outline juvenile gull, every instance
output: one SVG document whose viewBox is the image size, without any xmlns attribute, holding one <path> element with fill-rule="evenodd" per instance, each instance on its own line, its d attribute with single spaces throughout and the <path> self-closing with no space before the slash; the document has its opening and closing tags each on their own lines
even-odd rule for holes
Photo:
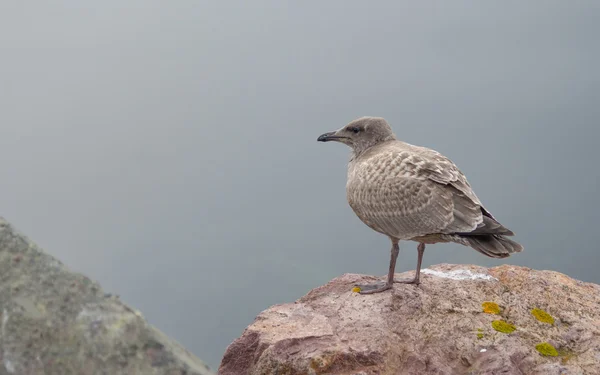
<svg viewBox="0 0 600 375">
<path fill-rule="evenodd" d="M 326 133 L 318 137 L 319 142 L 335 141 L 343 143 L 352 148 L 348 171 L 346 190 L 348 203 L 361 221 L 374 230 L 388 236 L 392 241 L 391 258 L 386 282 L 359 286 L 362 294 L 378 293 L 391 288 L 394 282 L 419 284 L 421 263 L 426 244 L 453 242 L 470 247 L 490 257 L 503 258 L 523 250 L 522 246 L 506 237 L 515 234 L 500 223 L 484 208 L 463 174 L 452 161 L 432 149 L 413 145 L 397 140 L 386 120 L 378 117 L 362 117 L 351 122 L 339 130 Z M 395 265 L 398 256 L 400 240 L 417 241 L 418 258 L 415 276 L 413 280 L 394 280 Z"/>
</svg>

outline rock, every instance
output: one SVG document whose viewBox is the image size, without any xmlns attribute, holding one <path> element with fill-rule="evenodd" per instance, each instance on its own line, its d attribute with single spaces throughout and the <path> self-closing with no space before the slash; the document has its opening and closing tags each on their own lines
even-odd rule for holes
<svg viewBox="0 0 600 375">
<path fill-rule="evenodd" d="M 352 274 L 346 274 L 312 291 L 294 303 L 276 305 L 262 312 L 240 337 L 228 347 L 219 369 L 219 375 L 314 374 L 345 375 L 366 374 L 545 374 L 600 374 L 600 286 L 575 280 L 557 272 L 532 270 L 528 268 L 506 265 L 489 269 L 470 265 L 444 265 L 435 266 L 423 271 L 421 286 L 396 284 L 392 291 L 371 295 L 361 295 L 351 291 L 355 283 L 371 283 L 376 277 Z M 535 347 L 545 342 L 539 348 L 556 356 L 543 356 Z M 413 277 L 411 271 L 397 277 Z M 496 331 L 494 326 L 508 333 Z"/>
<path fill-rule="evenodd" d="M 43 251 L 0 217 L 0 374 L 88 375 L 103 374 L 111 375 L 122 374 L 208 375 L 212 373 L 204 363 L 181 346 L 147 323 L 139 312 L 127 306 L 117 298 L 104 293 L 98 284 L 80 274 L 69 271 L 63 264 Z"/>
</svg>

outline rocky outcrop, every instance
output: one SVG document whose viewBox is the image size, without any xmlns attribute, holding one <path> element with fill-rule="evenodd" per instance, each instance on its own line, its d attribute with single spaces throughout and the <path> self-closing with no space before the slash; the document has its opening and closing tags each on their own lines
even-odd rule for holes
<svg viewBox="0 0 600 375">
<path fill-rule="evenodd" d="M 64 265 L 44 252 L 0 217 L 0 374 L 88 375 L 103 374 L 111 375 L 122 374 L 208 375 L 212 373 L 204 363 L 181 346 L 147 323 L 139 312 L 127 306 L 116 297 L 104 293 L 98 284 L 80 274 L 69 271 Z"/>
<path fill-rule="evenodd" d="M 459 265 L 439 265 L 423 271 L 421 286 L 396 284 L 392 291 L 371 295 L 361 295 L 352 291 L 354 284 L 373 282 L 374 277 L 352 274 L 346 274 L 312 291 L 294 303 L 273 306 L 260 314 L 241 336 L 228 347 L 219 370 L 220 375 L 311 374 L 349 375 L 384 374 L 537 374 L 541 375 L 578 374 L 600 374 L 600 286 L 575 280 L 560 273 L 507 265 L 488 269 L 483 267 Z M 398 277 L 412 277 L 411 271 Z"/>
</svg>

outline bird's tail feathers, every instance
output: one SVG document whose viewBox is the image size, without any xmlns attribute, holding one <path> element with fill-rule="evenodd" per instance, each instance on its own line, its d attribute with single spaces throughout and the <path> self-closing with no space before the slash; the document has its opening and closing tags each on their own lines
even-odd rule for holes
<svg viewBox="0 0 600 375">
<path fill-rule="evenodd" d="M 452 241 L 472 248 L 483 254 L 493 258 L 505 258 L 509 256 L 513 253 L 520 252 L 523 250 L 523 246 L 516 242 L 501 235 L 494 234 L 492 235 L 454 235 Z"/>
</svg>

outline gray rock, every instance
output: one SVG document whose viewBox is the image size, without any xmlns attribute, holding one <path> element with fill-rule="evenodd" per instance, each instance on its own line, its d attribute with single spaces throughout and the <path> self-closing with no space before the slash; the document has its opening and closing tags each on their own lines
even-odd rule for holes
<svg viewBox="0 0 600 375">
<path fill-rule="evenodd" d="M 7 221 L 0 219 L 0 374 L 88 375 L 147 374 L 190 375 L 206 375 L 213 374 L 205 364 L 180 345 L 146 322 L 141 313 L 124 304 L 116 297 L 104 293 L 98 284 L 83 275 L 68 270 L 63 264 L 46 253 L 27 238 L 16 231 Z"/>
<path fill-rule="evenodd" d="M 312 291 L 294 303 L 275 305 L 262 312 L 243 334 L 228 347 L 219 370 L 219 375 L 250 375 L 283 374 L 293 375 L 408 374 L 420 375 L 485 374 L 520 374 L 559 375 L 600 374 L 600 286 L 575 280 L 557 272 L 532 270 L 528 268 L 508 265 L 490 268 L 467 265 L 438 265 L 422 271 L 421 286 L 395 284 L 392 290 L 371 295 L 362 295 L 351 291 L 355 284 L 373 282 L 375 277 L 347 273 Z M 412 271 L 397 276 L 407 278 L 412 275 Z"/>
</svg>

